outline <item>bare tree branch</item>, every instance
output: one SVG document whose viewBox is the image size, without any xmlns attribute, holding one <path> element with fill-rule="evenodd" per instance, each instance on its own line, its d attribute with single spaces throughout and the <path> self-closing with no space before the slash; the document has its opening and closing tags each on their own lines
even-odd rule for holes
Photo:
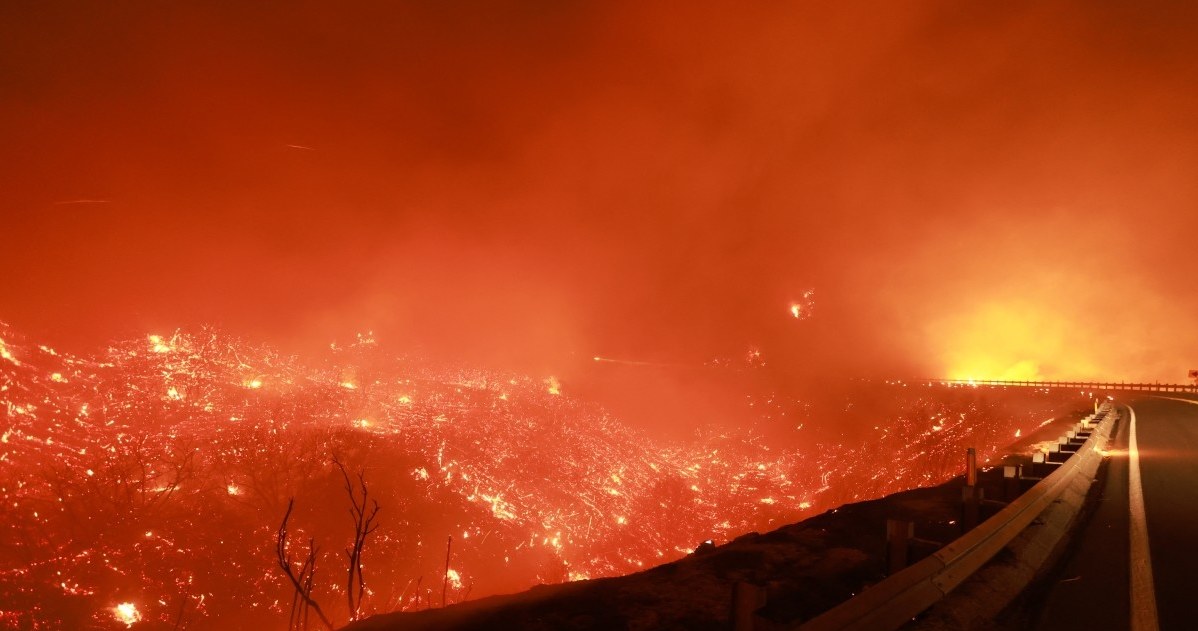
<svg viewBox="0 0 1198 631">
<path fill-rule="evenodd" d="M 318 549 L 310 538 L 308 554 L 297 575 L 294 570 L 292 558 L 287 550 L 288 526 L 289 519 L 294 507 L 293 497 L 288 504 L 287 510 L 278 531 L 276 550 L 276 559 L 279 566 L 292 584 L 294 591 L 289 627 L 292 630 L 308 628 L 308 611 L 314 611 L 327 630 L 334 631 L 334 626 L 327 617 L 318 603 L 311 597 Z"/>
<path fill-rule="evenodd" d="M 351 479 L 348 470 L 335 456 L 332 461 L 342 475 L 344 486 L 350 501 L 349 511 L 354 529 L 353 544 L 345 550 L 347 561 L 346 595 L 350 621 L 357 620 L 361 617 L 362 600 L 366 590 L 362 567 L 362 554 L 367 537 L 378 527 L 374 522 L 380 509 L 378 501 L 370 498 L 363 471 L 359 470 L 356 474 L 356 484 Z"/>
</svg>

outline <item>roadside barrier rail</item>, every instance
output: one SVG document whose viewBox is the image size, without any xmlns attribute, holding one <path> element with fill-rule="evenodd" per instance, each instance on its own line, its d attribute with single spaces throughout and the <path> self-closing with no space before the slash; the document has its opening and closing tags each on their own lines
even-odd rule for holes
<svg viewBox="0 0 1198 631">
<path fill-rule="evenodd" d="M 1139 383 L 1080 381 L 1041 381 L 950 379 L 919 379 L 911 382 L 917 384 L 922 383 L 952 387 L 1019 387 L 1042 388 L 1064 388 L 1095 391 L 1140 391 L 1163 392 L 1183 392 L 1198 393 L 1198 384 Z"/>
<path fill-rule="evenodd" d="M 1053 472 L 987 520 L 933 554 L 866 589 L 854 597 L 810 620 L 786 628 L 808 631 L 850 630 L 875 631 L 898 628 L 937 602 L 981 568 L 1025 529 L 1050 505 L 1073 480 L 1075 475 L 1104 456 L 1098 445 L 1105 445 L 1116 415 L 1106 402 L 1097 414 L 1086 416 L 1079 425 L 1090 430 L 1090 422 L 1102 418 L 1079 449 Z"/>
</svg>

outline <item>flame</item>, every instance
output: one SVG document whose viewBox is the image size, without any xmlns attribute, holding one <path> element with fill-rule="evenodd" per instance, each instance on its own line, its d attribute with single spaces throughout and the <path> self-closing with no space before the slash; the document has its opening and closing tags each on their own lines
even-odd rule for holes
<svg viewBox="0 0 1198 631">
<path fill-rule="evenodd" d="M 159 353 L 167 353 L 173 350 L 171 346 L 166 343 L 160 335 L 149 335 L 148 340 L 150 343 L 152 352 Z"/>
<path fill-rule="evenodd" d="M 554 395 L 561 395 L 561 385 L 559 381 L 556 377 L 551 376 L 545 380 L 547 387 L 548 393 Z"/>
<path fill-rule="evenodd" d="M 462 582 L 461 577 L 458 571 L 450 567 L 446 572 L 446 577 L 451 588 L 455 590 L 460 590 L 462 587 Z"/>
<path fill-rule="evenodd" d="M 800 300 L 792 302 L 789 307 L 789 312 L 793 318 L 802 320 L 809 319 L 812 315 L 815 304 L 814 298 L 815 290 L 809 289 L 803 292 Z"/>
<path fill-rule="evenodd" d="M 133 624 L 142 620 L 142 615 L 138 610 L 134 603 L 128 602 L 117 604 L 113 609 L 114 617 L 119 622 L 126 624 L 127 627 L 132 627 Z"/>
</svg>

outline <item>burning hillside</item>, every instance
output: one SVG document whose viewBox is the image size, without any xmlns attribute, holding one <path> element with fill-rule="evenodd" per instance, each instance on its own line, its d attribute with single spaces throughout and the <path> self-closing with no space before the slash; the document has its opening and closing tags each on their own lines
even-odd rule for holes
<svg viewBox="0 0 1198 631">
<path fill-rule="evenodd" d="M 347 500 L 333 456 L 361 474 L 383 509 L 364 554 L 365 612 L 440 606 L 443 579 L 448 602 L 553 582 L 622 574 L 683 556 L 705 539 L 725 540 L 749 531 L 794 521 L 839 504 L 942 481 L 955 472 L 966 446 L 977 446 L 982 459 L 1040 423 L 1071 395 L 1029 391 L 986 395 L 974 390 L 917 384 L 861 384 L 849 400 L 807 405 L 796 425 L 821 424 L 820 442 L 799 431 L 783 445 L 764 438 L 769 406 L 759 406 L 761 423 L 734 430 L 703 430 L 684 443 L 650 438 L 593 403 L 577 400 L 556 379 L 450 367 L 390 354 L 368 337 L 305 361 L 208 331 L 145 338 L 116 344 L 91 358 L 61 354 L 0 324 L 0 402 L 6 413 L 0 432 L 0 494 L 5 506 L 0 556 L 0 628 L 222 629 L 284 619 L 293 595 L 274 566 L 275 530 L 293 497 L 292 535 L 320 546 L 314 594 L 338 622 L 346 619 L 343 551 L 352 536 Z M 871 428 L 861 437 L 828 440 L 836 426 Z M 446 538 L 453 537 L 450 573 L 445 574 Z"/>
</svg>

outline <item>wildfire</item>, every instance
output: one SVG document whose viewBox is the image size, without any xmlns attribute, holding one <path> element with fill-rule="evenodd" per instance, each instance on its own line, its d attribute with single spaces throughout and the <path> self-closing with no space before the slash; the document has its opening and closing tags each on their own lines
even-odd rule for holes
<svg viewBox="0 0 1198 631">
<path fill-rule="evenodd" d="M 1036 413 L 1007 413 L 972 393 L 930 386 L 871 391 L 895 411 L 864 441 L 781 446 L 765 439 L 749 425 L 734 431 L 701 433 L 690 441 L 665 442 L 651 439 L 599 407 L 564 395 L 559 381 L 391 359 L 373 342 L 337 348 L 308 364 L 216 334 L 177 334 L 167 339 L 140 340 L 115 346 L 96 358 L 64 356 L 6 334 L 4 352 L 23 361 L 0 362 L 0 409 L 8 409 L 0 439 L 0 601 L 21 612 L 16 627 L 86 627 L 86 619 L 63 620 L 64 611 L 98 611 L 131 584 L 151 597 L 137 606 L 127 602 L 125 624 L 190 611 L 187 627 L 202 631 L 276 621 L 286 588 L 262 561 L 262 544 L 273 539 L 282 507 L 295 496 L 298 532 L 319 540 L 343 536 L 342 511 L 325 509 L 342 482 L 328 464 L 333 453 L 346 454 L 365 469 L 387 517 L 366 554 L 375 605 L 401 609 L 427 606 L 428 594 L 405 588 L 417 577 L 443 573 L 445 529 L 454 531 L 455 593 L 467 572 L 473 597 L 516 590 L 538 583 L 617 575 L 679 557 L 707 538 L 720 541 L 796 519 L 812 511 L 940 480 L 953 473 L 964 446 L 977 446 L 981 458 L 1022 428 L 1033 428 L 1058 399 L 1041 392 Z M 748 400 L 753 415 L 801 427 L 778 394 Z M 62 584 L 88 607 L 61 606 Z M 336 567 L 340 550 L 321 550 L 321 567 Z M 12 541 L 33 541 L 14 556 Z"/>
</svg>

